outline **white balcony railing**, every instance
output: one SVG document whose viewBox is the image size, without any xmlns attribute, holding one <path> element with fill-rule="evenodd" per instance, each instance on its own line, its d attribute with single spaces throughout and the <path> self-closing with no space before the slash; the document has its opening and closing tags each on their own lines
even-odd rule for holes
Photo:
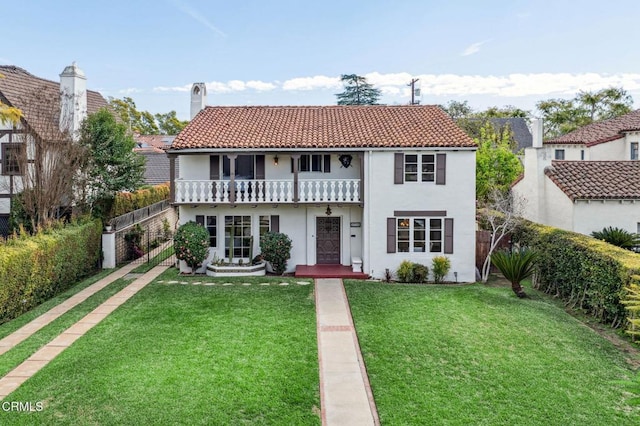
<svg viewBox="0 0 640 426">
<path fill-rule="evenodd" d="M 317 180 L 298 180 L 298 200 L 294 199 L 295 192 L 293 180 L 236 180 L 234 184 L 234 202 L 252 204 L 260 203 L 329 202 L 360 202 L 360 179 L 321 179 Z M 229 180 L 187 180 L 177 179 L 175 183 L 175 202 L 182 204 L 188 203 L 201 204 L 231 203 L 231 186 Z"/>
</svg>

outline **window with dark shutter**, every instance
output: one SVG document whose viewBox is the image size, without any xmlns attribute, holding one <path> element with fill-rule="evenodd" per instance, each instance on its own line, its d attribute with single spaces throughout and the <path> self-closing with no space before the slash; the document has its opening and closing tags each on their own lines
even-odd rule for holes
<svg viewBox="0 0 640 426">
<path fill-rule="evenodd" d="M 404 153 L 394 153 L 394 184 L 404 184 Z"/>
<path fill-rule="evenodd" d="M 220 161 L 219 155 L 211 155 L 210 158 L 210 180 L 219 180 L 220 178 L 219 159 Z"/>
<path fill-rule="evenodd" d="M 387 218 L 387 253 L 396 253 L 396 218 Z"/>
<path fill-rule="evenodd" d="M 260 180 L 264 180 L 265 178 L 265 155 L 256 155 L 255 158 L 255 179 Z"/>
<path fill-rule="evenodd" d="M 331 171 L 331 155 L 324 155 L 323 164 L 324 169 L 324 173 L 330 173 Z"/>
<path fill-rule="evenodd" d="M 273 232 L 280 232 L 279 229 L 279 215 L 271 215 L 270 218 L 270 231 Z"/>
<path fill-rule="evenodd" d="M 436 154 L 436 185 L 446 185 L 446 154 Z"/>
<path fill-rule="evenodd" d="M 444 253 L 449 254 L 453 254 L 453 230 L 454 218 L 445 218 L 444 223 Z"/>
</svg>

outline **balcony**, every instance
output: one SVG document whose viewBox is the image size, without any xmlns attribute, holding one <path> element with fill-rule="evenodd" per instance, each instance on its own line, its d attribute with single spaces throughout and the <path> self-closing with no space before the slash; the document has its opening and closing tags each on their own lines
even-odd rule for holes
<svg viewBox="0 0 640 426">
<path fill-rule="evenodd" d="M 285 203 L 359 203 L 361 199 L 361 184 L 360 179 L 337 179 L 299 180 L 296 187 L 294 180 L 236 180 L 232 183 L 228 180 L 185 180 L 177 179 L 175 183 L 175 204 L 251 204 L 268 203 L 272 204 Z"/>
</svg>

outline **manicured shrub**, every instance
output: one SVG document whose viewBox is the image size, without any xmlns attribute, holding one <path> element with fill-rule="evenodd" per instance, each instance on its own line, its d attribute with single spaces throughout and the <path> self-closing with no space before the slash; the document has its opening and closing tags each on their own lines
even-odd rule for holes
<svg viewBox="0 0 640 426">
<path fill-rule="evenodd" d="M 408 283 L 413 281 L 413 263 L 407 260 L 403 260 L 397 270 L 396 273 L 399 282 L 406 282 Z"/>
<path fill-rule="evenodd" d="M 82 278 L 97 268 L 100 255 L 102 225 L 99 220 L 75 222 L 63 227 L 57 227 L 42 231 L 31 237 L 25 233 L 18 238 L 11 238 L 0 245 L 0 322 L 5 322 L 18 316 L 70 287 Z"/>
<path fill-rule="evenodd" d="M 424 265 L 405 260 L 401 262 L 396 274 L 400 282 L 413 283 L 422 283 L 426 281 L 428 276 L 428 267 Z"/>
<path fill-rule="evenodd" d="M 640 246 L 640 237 L 639 235 L 620 228 L 615 228 L 610 226 L 602 229 L 602 231 L 595 231 L 591 233 L 592 237 L 602 240 L 608 243 L 625 249 L 632 250 L 639 246 Z"/>
<path fill-rule="evenodd" d="M 267 232 L 260 237 L 260 246 L 263 258 L 271 264 L 274 272 L 279 275 L 281 275 L 287 270 L 287 262 L 290 258 L 292 243 L 291 239 L 285 234 L 277 232 Z"/>
<path fill-rule="evenodd" d="M 205 227 L 193 221 L 189 221 L 179 227 L 174 238 L 174 250 L 177 259 L 185 261 L 192 270 L 194 274 L 196 269 L 207 258 L 209 245 L 209 233 Z"/>
<path fill-rule="evenodd" d="M 160 184 L 160 185 L 145 187 L 133 192 L 122 192 L 118 193 L 112 198 L 104 198 L 97 201 L 94 207 L 94 216 L 102 218 L 105 222 L 113 218 L 153 204 L 165 200 L 169 200 L 170 190 L 168 184 Z"/>
<path fill-rule="evenodd" d="M 447 275 L 450 269 L 451 265 L 450 259 L 445 256 L 437 256 L 432 259 L 432 270 L 434 278 L 434 283 L 441 283 L 446 275 Z"/>
<path fill-rule="evenodd" d="M 491 261 L 501 272 L 506 279 L 510 281 L 512 289 L 517 296 L 521 298 L 526 297 L 526 294 L 521 286 L 521 282 L 533 275 L 537 258 L 538 257 L 536 252 L 524 248 L 516 251 L 503 250 L 495 252 L 491 255 Z"/>
<path fill-rule="evenodd" d="M 529 222 L 525 222 L 513 235 L 513 240 L 524 246 L 531 248 L 539 254 L 533 284 L 535 288 L 559 298 L 570 308 L 581 310 L 601 322 L 616 327 L 626 324 L 626 311 L 620 300 L 625 294 L 624 288 L 630 282 L 633 275 L 640 273 L 640 255 L 614 246 L 589 236 Z"/>
</svg>

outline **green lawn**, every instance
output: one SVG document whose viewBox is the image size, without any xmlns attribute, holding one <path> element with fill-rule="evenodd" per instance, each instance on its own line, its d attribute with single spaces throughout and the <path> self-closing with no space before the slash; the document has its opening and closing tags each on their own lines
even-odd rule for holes
<svg viewBox="0 0 640 426">
<path fill-rule="evenodd" d="M 299 286 L 292 280 L 244 279 L 240 280 L 177 276 L 175 269 L 170 269 L 113 313 L 8 397 L 7 401 L 45 401 L 44 411 L 31 413 L 0 413 L 0 424 L 245 424 L 319 424 L 318 368 L 313 285 Z M 216 281 L 214 286 L 169 284 L 171 282 Z M 291 282 L 287 287 L 278 284 L 284 281 Z M 270 286 L 258 285 L 268 281 Z"/>
<path fill-rule="evenodd" d="M 520 301 L 508 287 L 463 286 L 395 285 L 364 282 L 346 282 L 346 290 L 382 425 L 640 425 L 640 413 L 627 407 L 621 386 L 612 382 L 632 376 L 619 351 L 608 342 L 557 307 L 538 297 Z"/>
</svg>

